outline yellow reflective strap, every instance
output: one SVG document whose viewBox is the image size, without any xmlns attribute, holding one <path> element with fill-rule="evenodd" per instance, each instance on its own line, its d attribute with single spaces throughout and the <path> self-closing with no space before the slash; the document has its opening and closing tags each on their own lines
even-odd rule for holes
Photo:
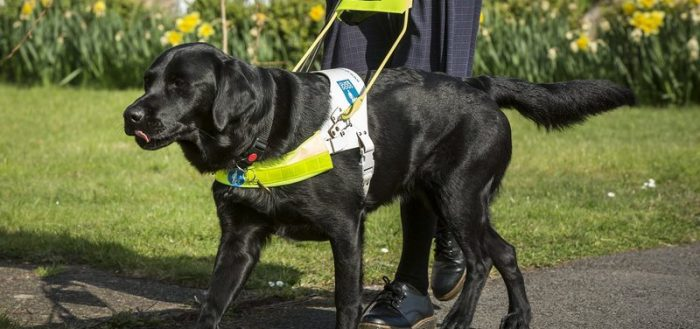
<svg viewBox="0 0 700 329">
<path fill-rule="evenodd" d="M 220 170 L 215 173 L 215 180 L 223 184 L 235 187 L 248 188 L 271 187 L 293 184 L 312 177 L 327 171 L 333 168 L 331 156 L 318 132 L 303 143 L 296 149 L 279 158 L 262 161 L 254 164 L 249 167 L 244 171 L 239 169 L 229 170 Z"/>
<path fill-rule="evenodd" d="M 341 0 L 335 12 L 352 11 L 368 11 L 373 12 L 396 13 L 402 13 L 412 7 L 412 0 Z"/>
<path fill-rule="evenodd" d="M 327 171 L 333 168 L 330 152 L 324 152 L 307 158 L 295 163 L 272 166 L 254 166 L 248 169 L 245 175 L 246 179 L 240 187 L 249 188 L 256 188 L 260 187 L 258 182 L 265 187 L 273 187 L 287 185 L 299 182 Z"/>
</svg>

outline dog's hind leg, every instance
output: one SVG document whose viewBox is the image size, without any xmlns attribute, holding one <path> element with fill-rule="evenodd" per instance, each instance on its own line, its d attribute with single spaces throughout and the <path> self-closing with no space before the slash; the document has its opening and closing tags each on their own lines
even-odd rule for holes
<svg viewBox="0 0 700 329">
<path fill-rule="evenodd" d="M 531 311 L 525 290 L 524 281 L 523 277 L 518 267 L 516 257 L 515 248 L 500 237 L 493 227 L 489 226 L 486 232 L 485 241 L 485 245 L 495 266 L 501 275 L 506 285 L 509 301 L 509 305 L 508 314 L 502 319 L 500 329 L 524 329 L 529 328 L 529 323 L 531 319 Z"/>
<path fill-rule="evenodd" d="M 466 280 L 462 292 L 443 322 L 441 328 L 454 329 L 468 329 L 473 319 L 478 300 L 492 266 L 491 260 L 483 245 L 485 231 L 488 224 L 488 203 L 490 196 L 493 179 L 472 169 L 470 177 L 454 177 L 444 184 L 435 199 L 436 207 L 447 224 L 452 230 L 465 256 L 467 271 Z"/>
</svg>

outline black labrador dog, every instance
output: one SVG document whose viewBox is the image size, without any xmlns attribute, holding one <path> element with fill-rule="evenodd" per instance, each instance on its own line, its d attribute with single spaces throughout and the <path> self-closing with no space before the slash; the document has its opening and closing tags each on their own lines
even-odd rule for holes
<svg viewBox="0 0 700 329">
<path fill-rule="evenodd" d="M 467 279 L 461 294 L 442 324 L 442 328 L 469 328 L 479 296 L 492 265 L 500 272 L 508 290 L 509 311 L 502 321 L 501 328 L 529 328 L 531 313 L 514 248 L 498 235 L 490 223 L 489 205 L 503 178 L 511 156 L 511 134 L 508 119 L 499 108 L 512 107 L 539 125 L 549 129 L 558 129 L 583 121 L 586 117 L 634 102 L 632 91 L 607 81 L 586 80 L 547 84 L 532 84 L 521 80 L 489 77 L 459 79 L 442 74 L 403 69 L 386 69 L 368 96 L 369 128 L 375 147 L 375 171 L 367 196 L 363 192 L 359 151 L 347 151 L 332 155 L 334 169 L 298 183 L 266 189 L 234 188 L 214 181 L 212 189 L 221 228 L 220 243 L 207 296 L 201 308 L 197 328 L 216 328 L 227 307 L 239 293 L 259 258 L 261 249 L 271 234 L 279 234 L 296 239 L 330 240 L 334 258 L 335 284 L 336 328 L 357 328 L 361 314 L 363 224 L 367 213 L 398 198 L 404 209 L 422 209 L 415 212 L 401 212 L 405 232 L 417 227 L 424 218 L 414 215 L 428 210 L 451 229 L 466 257 Z M 323 75 L 254 67 L 227 55 L 206 43 L 180 45 L 161 54 L 144 74 L 145 93 L 124 111 L 125 132 L 143 149 L 156 150 L 177 141 L 191 165 L 203 173 L 235 168 L 242 155 L 260 138 L 266 139 L 268 146 L 261 159 L 278 157 L 293 149 L 319 129 L 329 110 L 329 81 Z"/>
</svg>

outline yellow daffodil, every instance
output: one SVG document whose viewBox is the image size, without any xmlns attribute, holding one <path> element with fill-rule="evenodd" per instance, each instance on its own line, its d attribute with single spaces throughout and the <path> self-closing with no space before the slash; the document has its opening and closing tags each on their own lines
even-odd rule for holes
<svg viewBox="0 0 700 329">
<path fill-rule="evenodd" d="M 207 39 L 213 35 L 214 35 L 215 31 L 213 27 L 210 23 L 204 23 L 198 28 L 197 33 L 198 37 L 206 40 Z"/>
<path fill-rule="evenodd" d="M 41 0 L 40 2 L 43 7 L 48 7 L 52 6 L 53 2 L 53 0 Z"/>
<path fill-rule="evenodd" d="M 164 39 L 165 43 L 175 46 L 181 44 L 183 41 L 183 34 L 177 31 L 170 30 L 172 31 L 167 31 L 164 35 Z"/>
<path fill-rule="evenodd" d="M 267 16 L 263 13 L 258 12 L 258 13 L 253 14 L 251 18 L 255 21 L 258 26 L 262 26 L 265 22 L 267 18 Z"/>
<path fill-rule="evenodd" d="M 479 22 L 480 25 L 483 24 L 484 20 L 485 22 L 485 17 L 483 13 L 484 12 L 480 13 Z"/>
<path fill-rule="evenodd" d="M 636 8 L 635 2 L 627 0 L 629 1 L 625 1 L 622 5 L 622 9 L 625 14 L 629 16 L 630 15 L 631 15 L 635 12 Z"/>
<path fill-rule="evenodd" d="M 21 7 L 20 14 L 19 18 L 21 19 L 19 20 L 28 20 L 33 11 L 35 7 L 35 2 L 33 1 L 24 1 Z"/>
<path fill-rule="evenodd" d="M 584 52 L 588 50 L 589 48 L 590 41 L 588 37 L 585 35 L 581 35 L 575 42 L 579 50 Z"/>
<path fill-rule="evenodd" d="M 311 19 L 316 22 L 320 21 L 324 18 L 325 12 L 325 11 L 322 5 L 314 5 L 310 10 L 308 14 Z"/>
<path fill-rule="evenodd" d="M 100 17 L 104 16 L 106 11 L 106 5 L 105 1 L 97 1 L 93 4 L 92 9 L 92 10 L 95 15 L 95 16 Z"/>
<path fill-rule="evenodd" d="M 650 9 L 654 7 L 656 5 L 657 1 L 658 0 L 638 0 L 638 4 L 639 4 L 641 8 Z"/>
<path fill-rule="evenodd" d="M 659 33 L 659 29 L 663 24 L 665 14 L 660 11 L 645 12 L 641 12 L 637 11 L 633 15 L 629 22 L 632 26 L 642 31 L 646 35 L 651 35 Z"/>
<path fill-rule="evenodd" d="M 184 16 L 184 17 L 176 19 L 176 26 L 179 31 L 183 33 L 190 33 L 194 32 L 197 26 L 201 23 L 200 14 L 197 12 L 193 12 L 193 13 Z"/>
</svg>

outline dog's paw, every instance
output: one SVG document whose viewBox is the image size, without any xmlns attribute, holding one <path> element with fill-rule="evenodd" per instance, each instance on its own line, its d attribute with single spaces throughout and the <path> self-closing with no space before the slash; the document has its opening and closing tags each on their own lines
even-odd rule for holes
<svg viewBox="0 0 700 329">
<path fill-rule="evenodd" d="M 526 319 L 522 312 L 515 312 L 507 314 L 502 320 L 500 325 L 498 329 L 529 329 L 529 319 Z"/>
</svg>

